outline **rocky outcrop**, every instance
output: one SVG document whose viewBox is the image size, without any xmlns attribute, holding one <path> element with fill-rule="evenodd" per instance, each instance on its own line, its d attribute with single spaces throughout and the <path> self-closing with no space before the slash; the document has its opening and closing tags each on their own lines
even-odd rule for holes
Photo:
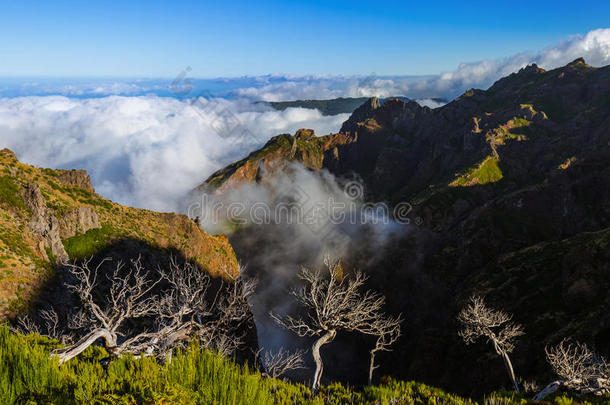
<svg viewBox="0 0 610 405">
<path fill-rule="evenodd" d="M 46 258 L 45 248 L 48 248 L 59 262 L 66 262 L 69 258 L 65 250 L 60 235 L 60 224 L 57 218 L 49 212 L 48 208 L 39 188 L 36 184 L 30 183 L 25 186 L 23 190 L 23 194 L 25 205 L 32 211 L 32 217 L 28 224 L 29 229 L 40 239 L 38 244 L 41 255 Z"/>
<path fill-rule="evenodd" d="M 78 234 L 83 234 L 89 230 L 92 229 L 101 227 L 98 215 L 93 208 L 84 206 L 71 209 L 59 218 L 60 238 L 65 239 L 69 238 Z"/>
<path fill-rule="evenodd" d="M 16 160 L 17 158 L 16 154 L 14 152 L 7 148 L 3 148 L 5 149 L 0 150 L 0 155 L 1 155 L 9 159 L 13 159 Z"/>
<path fill-rule="evenodd" d="M 374 113 L 380 106 L 380 100 L 376 97 L 372 97 L 365 102 L 353 112 L 349 119 L 342 125 L 340 132 L 346 133 L 349 131 L 353 131 L 357 130 L 357 124 L 364 121 Z"/>
<path fill-rule="evenodd" d="M 29 183 L 24 187 L 23 192 L 24 201 L 26 205 L 31 211 L 32 215 L 28 225 L 32 232 L 39 237 L 42 249 L 38 250 L 43 257 L 47 257 L 45 248 L 48 248 L 59 262 L 63 262 L 69 259 L 68 255 L 64 248 L 62 240 L 79 234 L 83 234 L 89 230 L 95 228 L 100 228 L 100 223 L 98 215 L 93 208 L 84 206 L 77 207 L 70 209 L 61 216 L 59 218 L 48 209 L 46 202 L 38 186 L 33 183 Z"/>
<path fill-rule="evenodd" d="M 70 170 L 58 170 L 57 180 L 65 184 L 82 188 L 93 193 L 94 189 L 91 183 L 90 177 L 86 170 L 81 170 L 74 169 Z"/>
<path fill-rule="evenodd" d="M 314 131 L 310 129 L 298 129 L 294 135 L 286 134 L 278 135 L 272 138 L 259 150 L 251 153 L 248 157 L 212 174 L 198 189 L 217 193 L 221 193 L 246 182 L 257 182 L 262 181 L 266 178 L 286 170 L 290 162 L 298 162 L 310 169 L 318 170 L 323 167 L 326 153 L 338 145 L 348 143 L 352 141 L 350 137 L 343 134 L 328 135 L 323 137 L 316 137 Z"/>
</svg>

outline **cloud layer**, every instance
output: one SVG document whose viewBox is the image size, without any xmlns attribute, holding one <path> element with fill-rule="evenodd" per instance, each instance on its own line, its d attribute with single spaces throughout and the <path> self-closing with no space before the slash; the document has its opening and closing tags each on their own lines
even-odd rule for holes
<svg viewBox="0 0 610 405">
<path fill-rule="evenodd" d="M 278 176 L 262 176 L 261 182 L 256 184 L 243 184 L 220 195 L 215 194 L 194 196 L 188 211 L 192 217 L 199 216 L 205 230 L 215 233 L 230 229 L 232 246 L 246 267 L 247 274 L 256 275 L 259 282 L 257 290 L 250 302 L 252 306 L 260 345 L 267 350 L 277 350 L 281 347 L 293 347 L 296 343 L 290 332 L 281 329 L 269 316 L 270 311 L 276 314 L 295 313 L 294 302 L 288 291 L 295 286 L 297 269 L 321 265 L 326 254 L 334 258 L 351 258 L 350 267 L 358 264 L 357 268 L 366 268 L 384 256 L 384 249 L 388 241 L 407 234 L 413 225 L 407 220 L 410 209 L 405 211 L 384 209 L 389 207 L 383 204 L 372 205 L 364 203 L 365 187 L 356 180 L 339 179 L 326 171 L 313 172 L 293 163 Z"/>
<path fill-rule="evenodd" d="M 534 54 L 523 53 L 502 59 L 460 64 L 455 71 L 427 77 L 329 76 L 294 76 L 274 75 L 228 79 L 189 80 L 183 75 L 178 75 L 179 82 L 168 80 L 77 81 L 57 80 L 48 82 L 0 80 L 0 124 L 0 146 L 12 148 L 22 160 L 40 166 L 62 168 L 84 168 L 89 171 L 97 190 L 105 196 L 122 203 L 158 210 L 181 210 L 182 197 L 214 171 L 258 148 L 272 136 L 305 127 L 315 129 L 318 135 L 336 131 L 348 115 L 324 117 L 318 111 L 292 108 L 276 112 L 258 100 L 324 99 L 345 96 L 405 96 L 421 100 L 422 104 L 436 107 L 440 104 L 431 98 L 451 99 L 471 87 L 486 88 L 496 80 L 531 63 L 550 69 L 563 65 L 578 57 L 584 57 L 589 64 L 596 66 L 610 64 L 610 29 L 599 29 L 569 39 Z M 208 98 L 192 98 L 203 92 Z M 111 96 L 107 94 L 126 94 L 130 96 Z M 237 136 L 227 136 L 228 131 Z"/>
<path fill-rule="evenodd" d="M 78 99 L 53 96 L 0 99 L 0 145 L 12 149 L 22 161 L 40 166 L 59 168 L 86 168 L 91 175 L 94 185 L 99 193 L 121 203 L 158 210 L 180 210 L 183 196 L 217 169 L 248 154 L 278 133 L 292 132 L 301 127 L 313 128 L 320 134 L 336 131 L 348 115 L 324 117 L 317 110 L 295 109 L 276 111 L 262 105 L 240 101 L 216 100 L 194 105 L 171 98 L 147 97 L 121 97 L 115 96 L 92 99 Z M 238 129 L 230 134 L 219 132 L 226 127 Z"/>
</svg>

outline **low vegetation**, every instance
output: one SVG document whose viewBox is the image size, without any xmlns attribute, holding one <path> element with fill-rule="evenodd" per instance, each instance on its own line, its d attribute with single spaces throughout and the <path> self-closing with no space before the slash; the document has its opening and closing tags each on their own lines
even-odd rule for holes
<svg viewBox="0 0 610 405">
<path fill-rule="evenodd" d="M 315 395 L 305 386 L 265 377 L 258 369 L 239 364 L 216 353 L 203 350 L 196 340 L 187 347 L 176 351 L 171 361 L 163 364 L 152 358 L 136 359 L 130 356 L 121 357 L 104 366 L 100 361 L 109 355 L 104 348 L 91 346 L 80 356 L 60 367 L 57 360 L 50 356 L 51 351 L 61 346 L 58 342 L 35 334 L 25 335 L 11 332 L 5 325 L 0 330 L 0 399 L 7 404 L 213 404 L 257 405 L 262 404 L 342 405 L 405 404 L 446 405 L 493 404 L 525 404 L 533 402 L 515 394 L 495 393 L 477 401 L 460 397 L 420 383 L 399 381 L 386 378 L 378 385 L 359 390 L 336 384 L 321 387 Z M 545 404 L 570 405 L 608 403 L 609 399 L 594 397 L 580 397 L 575 399 L 560 394 L 547 398 Z"/>
<path fill-rule="evenodd" d="M 67 239 L 63 241 L 64 247 L 71 259 L 75 260 L 87 258 L 94 255 L 107 245 L 108 245 L 110 240 L 115 236 L 116 232 L 109 225 L 102 225 L 101 228 L 97 228 L 91 229 L 85 233 Z"/>
<path fill-rule="evenodd" d="M 488 155 L 479 165 L 470 169 L 450 183 L 450 186 L 455 187 L 466 187 L 476 185 L 498 182 L 503 178 L 503 174 L 498 164 L 500 160 Z"/>
<path fill-rule="evenodd" d="M 23 199 L 19 194 L 20 187 L 16 183 L 14 179 L 10 176 L 0 176 L 0 203 L 6 204 L 10 207 L 12 207 L 25 210 L 26 208 Z"/>
</svg>

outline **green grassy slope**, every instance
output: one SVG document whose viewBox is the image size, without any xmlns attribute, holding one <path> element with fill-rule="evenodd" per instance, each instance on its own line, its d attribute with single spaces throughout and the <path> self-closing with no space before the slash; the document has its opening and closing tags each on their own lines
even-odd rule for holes
<svg viewBox="0 0 610 405">
<path fill-rule="evenodd" d="M 303 385 L 264 377 L 258 370 L 253 370 L 213 353 L 204 351 L 194 342 L 187 348 L 177 352 L 169 363 L 161 364 L 152 358 L 137 359 L 126 357 L 113 361 L 105 370 L 99 361 L 107 356 L 103 348 L 91 347 L 80 357 L 71 361 L 60 367 L 51 356 L 51 351 L 60 345 L 56 342 L 35 334 L 26 335 L 14 334 L 6 327 L 0 327 L 0 403 L 5 404 L 215 404 L 249 405 L 270 404 L 300 404 L 304 405 L 343 404 L 365 405 L 382 404 L 470 405 L 478 402 L 443 392 L 438 389 L 417 383 L 382 379 L 382 384 L 361 389 L 351 389 L 338 384 L 326 385 L 316 395 Z M 506 393 L 494 393 L 477 403 L 486 404 L 524 404 L 532 402 Z M 559 405 L 592 403 L 579 398 L 579 402 L 560 394 L 546 403 Z M 607 403 L 610 399 L 596 398 L 596 403 Z"/>
</svg>

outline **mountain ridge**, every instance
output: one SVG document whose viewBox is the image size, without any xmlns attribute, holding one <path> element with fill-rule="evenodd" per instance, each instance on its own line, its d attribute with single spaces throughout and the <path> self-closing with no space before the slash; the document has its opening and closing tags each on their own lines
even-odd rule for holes
<svg viewBox="0 0 610 405">
<path fill-rule="evenodd" d="M 273 138 L 266 146 L 224 171 L 220 170 L 198 189 L 221 194 L 246 182 L 264 183 L 266 178 L 282 174 L 294 160 L 313 171 L 325 169 L 337 177 L 362 180 L 366 201 L 390 203 L 408 202 L 413 207 L 410 215 L 421 223 L 406 236 L 392 242 L 381 252 L 369 252 L 366 246 L 357 246 L 345 260 L 350 267 L 363 268 L 378 291 L 386 294 L 391 313 L 405 313 L 410 326 L 393 354 L 386 357 L 382 371 L 468 393 L 503 384 L 505 377 L 476 360 L 485 356 L 486 351 L 476 348 L 473 357 L 458 339 L 455 315 L 471 293 L 485 294 L 493 305 L 511 312 L 533 338 L 520 344 L 515 355 L 515 366 L 524 377 L 545 375 L 544 347 L 568 336 L 588 342 L 607 356 L 610 352 L 605 336 L 610 336 L 609 302 L 603 291 L 610 287 L 608 234 L 610 226 L 610 67 L 592 68 L 581 57 L 563 67 L 546 71 L 533 64 L 497 81 L 488 90 L 470 90 L 446 105 L 433 110 L 413 102 L 389 100 L 382 104 L 373 97 L 356 110 L 336 134 L 297 140 L 297 134 Z M 240 237 L 248 231 L 241 231 L 230 239 L 242 260 L 254 260 L 260 246 Z M 350 367 L 336 371 L 336 378 L 349 378 Z M 367 255 L 382 257 L 375 265 L 367 264 Z M 462 372 L 464 367 L 472 371 L 468 376 Z"/>
<path fill-rule="evenodd" d="M 162 213 L 122 206 L 96 194 L 85 170 L 58 170 L 39 168 L 19 162 L 16 155 L 8 149 L 0 150 L 0 253 L 0 318 L 11 317 L 28 308 L 40 293 L 45 283 L 51 280 L 62 263 L 68 260 L 78 260 L 102 253 L 109 256 L 130 257 L 156 250 L 170 254 L 183 255 L 185 259 L 194 261 L 201 269 L 216 277 L 223 275 L 225 270 L 231 275 L 239 271 L 236 257 L 226 237 L 209 235 L 190 219 L 182 214 Z"/>
</svg>

